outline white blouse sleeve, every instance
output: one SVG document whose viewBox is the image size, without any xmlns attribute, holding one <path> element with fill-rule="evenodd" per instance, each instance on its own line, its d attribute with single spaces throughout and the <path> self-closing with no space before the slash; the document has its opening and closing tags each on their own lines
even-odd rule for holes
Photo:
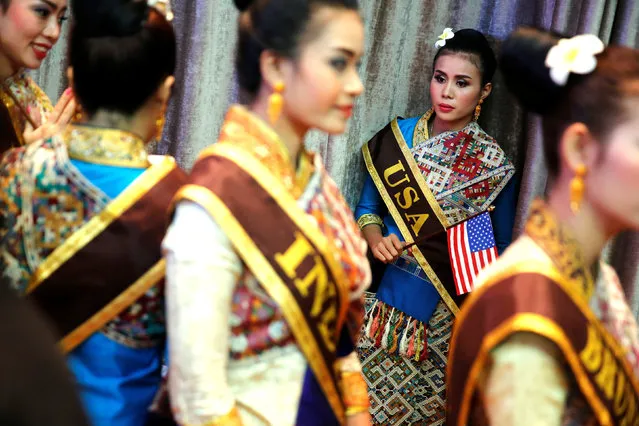
<svg viewBox="0 0 639 426">
<path fill-rule="evenodd" d="M 223 231 L 205 210 L 195 203 L 184 201 L 178 204 L 173 221 L 163 242 L 163 247 L 167 262 L 166 280 L 169 353 L 169 387 L 172 406 L 178 423 L 186 425 L 204 425 L 230 413 L 234 406 L 234 398 L 229 388 L 226 374 L 229 355 L 229 342 L 230 334 L 229 317 L 231 313 L 232 297 L 238 278 L 242 271 L 242 263 Z"/>
<path fill-rule="evenodd" d="M 561 355 L 558 348 L 550 341 L 540 336 L 530 333 L 516 333 L 506 341 L 491 351 L 491 362 L 484 372 L 484 377 L 480 384 L 480 391 L 488 421 L 491 426 L 516 426 L 520 425 L 533 426 L 560 426 L 564 414 L 568 392 L 568 385 L 561 361 Z"/>
</svg>

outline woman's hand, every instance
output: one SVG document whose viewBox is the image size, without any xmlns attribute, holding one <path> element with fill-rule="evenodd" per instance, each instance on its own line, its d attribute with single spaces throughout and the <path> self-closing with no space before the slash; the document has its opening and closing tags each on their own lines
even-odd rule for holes
<svg viewBox="0 0 639 426">
<path fill-rule="evenodd" d="M 346 421 L 346 426 L 371 426 L 372 424 L 371 417 L 368 411 L 347 416 Z"/>
<path fill-rule="evenodd" d="M 36 108 L 31 109 L 27 111 L 31 118 L 36 123 L 41 123 L 39 127 L 34 129 L 29 124 L 23 135 L 25 144 L 48 138 L 56 134 L 64 128 L 71 120 L 75 113 L 76 107 L 76 103 L 73 91 L 69 88 L 62 95 L 54 109 L 49 116 L 46 122 L 42 124 L 43 118 L 40 114 L 40 110 Z"/>
<path fill-rule="evenodd" d="M 403 250 L 405 243 L 401 242 L 395 234 L 390 234 L 390 235 L 383 237 L 373 246 L 371 246 L 371 250 L 375 258 L 385 263 L 391 263 L 398 259 Z"/>
<path fill-rule="evenodd" d="M 400 241 L 396 234 L 391 234 L 385 237 L 382 234 L 381 228 L 377 225 L 372 224 L 363 228 L 363 233 L 375 258 L 384 263 L 391 263 L 397 259 L 401 254 L 406 243 Z"/>
</svg>

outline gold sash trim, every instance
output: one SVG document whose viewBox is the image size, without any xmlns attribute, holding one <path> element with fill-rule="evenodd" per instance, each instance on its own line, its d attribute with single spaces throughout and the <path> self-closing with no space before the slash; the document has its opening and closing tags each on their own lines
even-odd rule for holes
<svg viewBox="0 0 639 426">
<path fill-rule="evenodd" d="M 450 226 L 446 217 L 440 206 L 425 181 L 399 128 L 396 117 L 391 124 L 393 133 L 405 159 L 421 192 L 425 197 L 440 223 L 444 229 Z M 373 163 L 368 144 L 364 144 L 362 148 L 363 155 L 367 169 L 385 204 L 398 227 L 405 241 L 409 244 L 415 242 L 403 218 L 392 200 Z M 459 307 L 452 298 L 433 269 L 428 262 L 418 246 L 413 246 L 412 251 L 413 255 L 454 316 L 459 313 Z"/>
<path fill-rule="evenodd" d="M 165 260 L 163 259 L 158 262 L 134 283 L 107 305 L 95 314 L 89 319 L 63 338 L 59 343 L 60 348 L 64 354 L 69 353 L 93 334 L 105 326 L 110 321 L 130 306 L 150 289 L 163 279 L 165 274 Z"/>
<path fill-rule="evenodd" d="M 281 308 L 286 320 L 326 396 L 328 401 L 338 418 L 343 420 L 345 415 L 338 389 L 334 386 L 333 375 L 324 361 L 317 343 L 294 296 L 278 274 L 225 204 L 211 191 L 201 186 L 193 185 L 186 185 L 176 194 L 176 199 L 186 199 L 195 202 L 204 207 L 224 231 L 236 247 L 242 247 L 238 252 L 243 260 L 258 280 L 268 291 L 270 295 Z"/>
<path fill-rule="evenodd" d="M 457 426 L 465 426 L 468 421 L 474 394 L 482 371 L 485 366 L 491 350 L 500 344 L 509 336 L 517 332 L 530 332 L 544 337 L 552 341 L 560 349 L 574 374 L 579 387 L 601 425 L 613 424 L 611 414 L 598 395 L 592 380 L 582 364 L 583 353 L 578 353 L 562 328 L 551 319 L 535 313 L 517 313 L 484 336 L 480 350 L 473 363 L 463 390 L 462 402 L 457 417 Z M 539 274 L 557 284 L 570 298 L 588 322 L 589 336 L 588 346 L 590 346 L 591 332 L 601 337 L 616 359 L 620 362 L 623 372 L 618 372 L 629 379 L 635 394 L 639 396 L 639 385 L 627 360 L 623 349 L 592 311 L 580 288 L 576 288 L 572 282 L 553 266 L 545 262 L 528 260 L 524 263 L 517 263 L 491 276 L 482 286 L 475 290 L 466 302 L 464 308 L 456 319 L 455 330 L 461 330 L 468 315 L 486 292 L 496 285 L 519 274 Z M 454 331 L 448 359 L 454 360 L 458 345 L 457 336 Z M 453 377 L 454 361 L 447 365 L 447 377 Z M 615 384 L 615 392 L 619 391 L 618 384 Z M 639 407 L 635 407 L 635 413 L 639 412 Z"/>
<path fill-rule="evenodd" d="M 61 245 L 54 250 L 38 267 L 34 273 L 26 291 L 27 295 L 32 292 L 61 266 L 90 242 L 136 202 L 164 177 L 176 167 L 175 161 L 167 156 L 164 160 L 150 167 L 117 197 L 113 200 L 97 215 L 92 218 L 72 235 Z"/>
</svg>

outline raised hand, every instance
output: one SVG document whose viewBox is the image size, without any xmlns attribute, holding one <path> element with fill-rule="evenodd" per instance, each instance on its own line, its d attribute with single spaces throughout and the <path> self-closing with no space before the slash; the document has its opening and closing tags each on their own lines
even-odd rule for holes
<svg viewBox="0 0 639 426">
<path fill-rule="evenodd" d="M 40 140 L 48 138 L 56 134 L 60 131 L 70 122 L 74 115 L 76 107 L 76 103 L 73 91 L 69 88 L 63 93 L 54 109 L 43 124 L 39 109 L 28 110 L 27 112 L 31 117 L 35 123 L 42 123 L 40 126 L 34 129 L 29 123 L 23 135 L 25 143 L 28 144 Z"/>
</svg>

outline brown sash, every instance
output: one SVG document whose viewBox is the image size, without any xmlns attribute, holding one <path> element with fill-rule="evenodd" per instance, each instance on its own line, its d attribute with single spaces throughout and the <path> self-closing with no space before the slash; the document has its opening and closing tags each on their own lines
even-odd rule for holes
<svg viewBox="0 0 639 426">
<path fill-rule="evenodd" d="M 446 228 L 449 224 L 441 208 L 426 183 L 403 137 L 395 119 L 371 139 L 362 149 L 365 162 L 370 175 L 396 224 L 399 228 L 406 243 L 423 240 L 412 249 L 414 256 L 446 304 L 455 316 L 459 311 L 459 307 L 467 295 L 457 296 L 448 251 Z"/>
<path fill-rule="evenodd" d="M 176 200 L 188 199 L 204 207 L 224 231 L 247 266 L 282 310 L 299 346 L 305 355 L 337 418 L 344 422 L 344 408 L 339 394 L 334 366 L 339 332 L 343 326 L 348 306 L 348 284 L 344 272 L 333 256 L 332 244 L 319 230 L 284 187 L 262 164 L 249 153 L 228 143 L 218 143 L 202 153 L 191 174 L 190 183 L 177 193 Z"/>
<path fill-rule="evenodd" d="M 104 210 L 87 222 L 40 264 L 33 276 L 27 291 L 30 299 L 49 316 L 61 339 L 59 343 L 65 353 L 72 350 L 129 306 L 149 289 L 164 279 L 164 264 L 161 251 L 161 242 L 166 230 L 166 213 L 174 195 L 186 180 L 186 176 L 173 159 L 166 157 L 158 164 L 153 165 L 119 196 L 108 204 Z"/>
<path fill-rule="evenodd" d="M 605 329 L 589 308 L 583 296 L 575 293 L 574 287 L 564 281 L 558 273 L 536 272 L 543 269 L 529 265 L 525 270 L 503 275 L 495 282 L 481 287 L 469 301 L 457 320 L 450 351 L 448 378 L 448 425 L 463 426 L 474 422 L 470 415 L 479 377 L 486 364 L 489 352 L 514 333 L 521 332 L 535 333 L 552 341 L 561 351 L 575 378 L 581 392 L 601 425 L 637 425 L 639 417 L 639 386 L 619 344 Z"/>
</svg>

